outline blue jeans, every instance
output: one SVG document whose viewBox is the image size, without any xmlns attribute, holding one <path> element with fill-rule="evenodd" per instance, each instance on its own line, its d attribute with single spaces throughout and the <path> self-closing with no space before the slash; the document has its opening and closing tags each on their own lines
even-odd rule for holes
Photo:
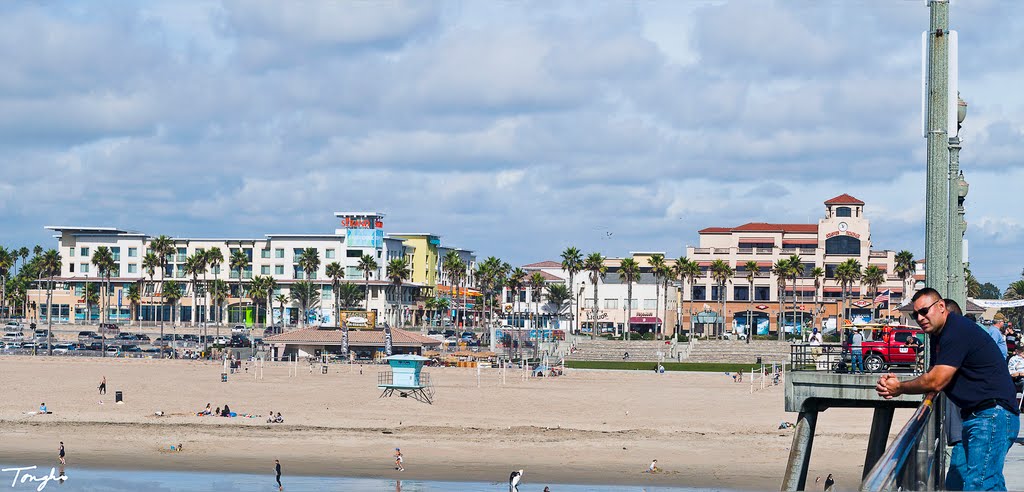
<svg viewBox="0 0 1024 492">
<path fill-rule="evenodd" d="M 966 457 L 962 440 L 958 441 L 951 449 L 949 460 L 949 467 L 946 474 L 945 481 L 945 490 L 952 491 L 960 491 L 964 490 L 964 481 L 963 474 L 966 467 Z"/>
<path fill-rule="evenodd" d="M 854 349 L 851 355 L 851 372 L 857 372 L 862 373 L 864 372 L 863 359 L 863 354 L 859 348 Z"/>
<path fill-rule="evenodd" d="M 962 470 L 965 490 L 1006 490 L 1003 471 L 1006 454 L 1019 434 L 1020 426 L 1019 416 L 999 406 L 976 412 L 964 419 L 962 433 L 967 465 Z"/>
</svg>

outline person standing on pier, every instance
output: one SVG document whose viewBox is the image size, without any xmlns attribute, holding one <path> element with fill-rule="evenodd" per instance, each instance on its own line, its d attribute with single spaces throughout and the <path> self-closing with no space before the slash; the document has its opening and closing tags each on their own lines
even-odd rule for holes
<svg viewBox="0 0 1024 492">
<path fill-rule="evenodd" d="M 889 373 L 879 378 L 875 389 L 880 397 L 889 399 L 905 394 L 930 394 L 941 391 L 960 408 L 963 421 L 962 434 L 966 459 L 963 475 L 965 490 L 1006 490 L 1003 469 L 1006 455 L 1019 433 L 1020 424 L 1019 413 L 1015 405 L 1015 390 L 1001 354 L 991 337 L 969 320 L 948 310 L 940 294 L 934 288 L 923 288 L 912 297 L 912 315 L 925 333 L 929 334 L 933 357 L 929 371 L 913 380 L 901 381 L 895 374 Z"/>
</svg>

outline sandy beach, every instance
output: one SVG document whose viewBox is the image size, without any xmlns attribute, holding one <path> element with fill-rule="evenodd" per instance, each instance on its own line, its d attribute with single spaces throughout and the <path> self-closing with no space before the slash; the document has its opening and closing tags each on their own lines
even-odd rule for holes
<svg viewBox="0 0 1024 492">
<path fill-rule="evenodd" d="M 69 467 L 267 472 L 279 458 L 290 474 L 396 477 L 411 479 L 505 481 L 511 469 L 524 468 L 527 484 L 567 483 L 640 484 L 778 491 L 792 439 L 792 429 L 778 430 L 781 421 L 796 421 L 796 414 L 783 412 L 783 386 L 754 391 L 721 373 L 664 373 L 573 370 L 561 378 L 523 379 L 518 371 L 507 371 L 504 385 L 498 369 L 483 369 L 478 383 L 476 368 L 429 368 L 436 394 L 433 406 L 400 397 L 380 399 L 376 385 L 378 366 L 332 366 L 328 374 L 312 373 L 302 362 L 292 377 L 286 364 L 265 364 L 262 379 L 255 378 L 252 367 L 220 382 L 221 364 L 193 361 L 26 357 L 0 356 L 0 370 L 5 382 L 0 412 L 0 462 L 46 465 L 56 462 L 58 441 L 65 441 Z M 807 487 L 814 490 L 813 477 L 834 474 L 839 490 L 855 490 L 859 484 L 872 411 L 832 408 L 820 415 Z M 234 412 L 259 415 L 255 418 L 196 417 L 209 401 L 215 408 L 227 403 Z M 406 472 L 393 470 L 393 448 L 402 447 Z M 272 410 L 283 414 L 285 424 L 266 424 L 266 414 Z M 893 436 L 912 411 L 897 410 Z M 663 473 L 642 473 L 655 457 Z M 105 375 L 109 393 L 99 396 L 96 387 Z M 44 401 L 53 415 L 33 414 Z M 125 404 L 114 404 L 115 390 L 124 392 Z M 182 443 L 185 451 L 171 453 L 170 446 Z"/>
</svg>

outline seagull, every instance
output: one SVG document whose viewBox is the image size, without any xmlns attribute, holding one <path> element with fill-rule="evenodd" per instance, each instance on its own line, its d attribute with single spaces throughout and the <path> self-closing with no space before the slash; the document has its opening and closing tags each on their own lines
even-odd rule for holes
<svg viewBox="0 0 1024 492">
<path fill-rule="evenodd" d="M 509 480 L 509 492 L 519 492 L 518 485 L 521 481 L 524 470 L 521 469 L 517 471 L 512 471 Z"/>
</svg>

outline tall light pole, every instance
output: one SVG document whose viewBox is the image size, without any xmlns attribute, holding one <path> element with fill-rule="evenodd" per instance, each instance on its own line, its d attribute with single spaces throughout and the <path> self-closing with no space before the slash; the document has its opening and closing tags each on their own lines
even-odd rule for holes
<svg viewBox="0 0 1024 492">
<path fill-rule="evenodd" d="M 949 166 L 949 243 L 947 295 L 962 306 L 966 306 L 966 289 L 965 266 L 963 255 L 963 240 L 966 228 L 964 202 L 968 189 L 968 183 L 964 180 L 962 172 L 959 167 L 959 152 L 961 148 L 961 143 L 958 135 L 959 124 L 963 122 L 966 116 L 967 104 L 958 97 L 957 112 L 957 118 L 958 124 L 957 133 L 949 139 L 949 151 L 950 155 Z"/>
<path fill-rule="evenodd" d="M 949 164 L 947 106 L 949 74 L 948 59 L 949 41 L 948 18 L 948 0 L 931 0 L 929 4 L 930 12 L 929 30 L 926 34 L 927 44 L 927 102 L 925 126 L 927 145 L 925 248 L 926 264 L 926 286 L 942 289 L 948 288 L 948 263 L 942 260 L 948 258 L 949 234 Z"/>
</svg>

